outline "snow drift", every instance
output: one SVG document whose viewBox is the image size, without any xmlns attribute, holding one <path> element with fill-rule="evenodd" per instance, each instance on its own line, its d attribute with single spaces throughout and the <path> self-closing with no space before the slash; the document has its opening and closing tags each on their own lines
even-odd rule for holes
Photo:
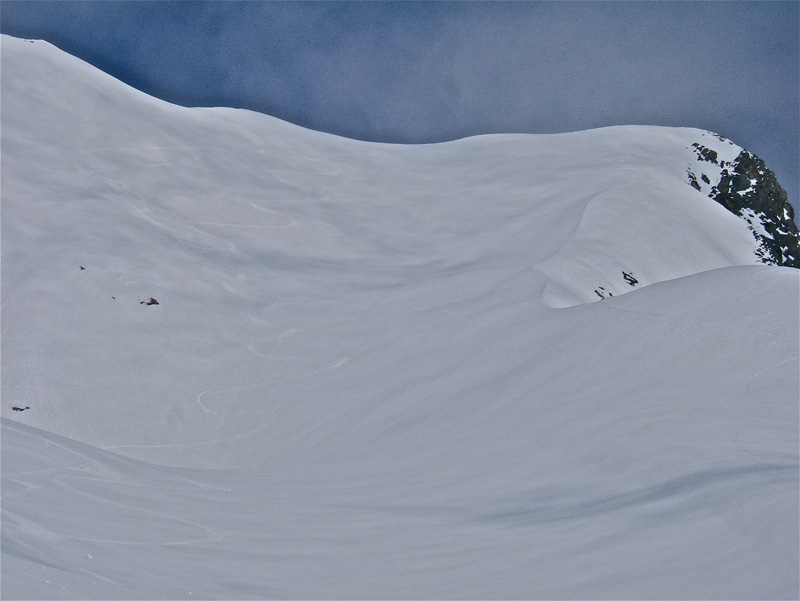
<svg viewBox="0 0 800 601">
<path fill-rule="evenodd" d="M 435 145 L 407 146 L 358 142 L 300 128 L 260 114 L 232 109 L 186 109 L 146 96 L 47 44 L 2 37 L 2 592 L 5 598 L 527 598 L 580 597 L 793 598 L 798 591 L 798 270 L 759 264 L 758 215 L 740 219 L 691 183 L 699 143 L 725 157 L 742 152 L 735 144 L 694 128 L 618 127 L 569 134 L 484 136 Z"/>
</svg>

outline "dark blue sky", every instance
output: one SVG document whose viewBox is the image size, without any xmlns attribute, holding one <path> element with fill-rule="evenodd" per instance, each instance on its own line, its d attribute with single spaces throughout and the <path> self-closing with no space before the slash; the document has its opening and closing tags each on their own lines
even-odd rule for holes
<svg viewBox="0 0 800 601">
<path fill-rule="evenodd" d="M 415 143 L 447 140 L 480 133 L 552 133 L 619 124 L 648 124 L 697 127 L 716 131 L 761 156 L 776 173 L 797 208 L 800 122 L 800 2 L 779 2 L 111 2 L 1 2 L 0 30 L 13 36 L 45 39 L 145 92 L 176 103 L 191 106 L 233 106 L 257 110 L 311 128 L 365 140 Z"/>
</svg>

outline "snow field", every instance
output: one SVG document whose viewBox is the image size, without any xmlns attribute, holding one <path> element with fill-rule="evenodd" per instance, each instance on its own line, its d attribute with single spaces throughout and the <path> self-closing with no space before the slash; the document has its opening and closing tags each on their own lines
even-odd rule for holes
<svg viewBox="0 0 800 601">
<path fill-rule="evenodd" d="M 710 137 L 695 129 L 621 127 L 548 136 L 485 136 L 423 147 L 360 143 L 298 128 L 265 116 L 231 109 L 184 109 L 144 96 L 45 43 L 2 38 L 2 593 L 5 598 L 796 598 L 798 594 L 798 273 L 794 270 L 753 264 L 755 244 L 746 224 L 685 183 L 692 142 Z"/>
</svg>

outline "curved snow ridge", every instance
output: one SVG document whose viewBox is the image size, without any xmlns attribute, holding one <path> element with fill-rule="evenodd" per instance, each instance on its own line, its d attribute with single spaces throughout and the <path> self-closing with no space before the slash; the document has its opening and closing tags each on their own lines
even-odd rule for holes
<svg viewBox="0 0 800 601">
<path fill-rule="evenodd" d="M 600 300 L 625 293 L 649 284 L 727 266 L 765 263 L 764 240 L 771 239 L 761 226 L 768 218 L 751 210 L 732 212 L 714 199 L 721 181 L 729 177 L 746 151 L 716 133 L 696 129 L 623 126 L 584 133 L 596 135 L 603 134 L 617 141 L 620 163 L 612 164 L 594 183 L 594 191 L 575 188 L 579 217 L 563 239 L 558 250 L 545 259 L 534 264 L 535 271 L 545 276 L 546 282 L 542 298 L 545 306 L 564 307 Z M 795 231 L 788 208 L 786 229 Z"/>
</svg>

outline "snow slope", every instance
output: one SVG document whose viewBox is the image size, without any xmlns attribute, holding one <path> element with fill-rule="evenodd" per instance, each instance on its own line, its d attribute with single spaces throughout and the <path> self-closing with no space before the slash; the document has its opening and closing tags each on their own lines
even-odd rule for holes
<svg viewBox="0 0 800 601">
<path fill-rule="evenodd" d="M 758 264 L 749 225 L 686 183 L 695 141 L 716 139 L 692 128 L 620 127 L 557 135 L 486 136 L 427 146 L 369 144 L 309 131 L 260 114 L 230 109 L 185 109 L 147 97 L 49 44 L 2 37 L 2 598 L 796 598 L 798 594 L 798 271 Z"/>
</svg>

